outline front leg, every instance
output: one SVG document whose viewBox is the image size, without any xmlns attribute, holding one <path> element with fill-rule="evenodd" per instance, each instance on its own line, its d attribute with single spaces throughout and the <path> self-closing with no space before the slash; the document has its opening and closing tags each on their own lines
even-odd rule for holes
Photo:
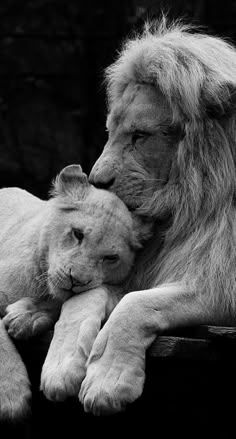
<svg viewBox="0 0 236 439">
<path fill-rule="evenodd" d="M 82 384 L 79 396 L 86 412 L 91 412 L 96 415 L 115 413 L 124 409 L 128 403 L 135 401 L 142 394 L 145 378 L 145 361 L 146 351 L 159 333 L 176 327 L 212 323 L 214 315 L 213 310 L 209 313 L 210 305 L 196 294 L 187 292 L 182 284 L 166 284 L 154 289 L 129 293 L 119 303 L 98 335 L 93 346 L 88 362 L 86 376 Z"/>
<path fill-rule="evenodd" d="M 7 333 L 4 324 L 0 318 L 0 423 L 3 421 L 13 422 L 23 419 L 29 415 L 31 410 L 30 404 L 31 396 L 30 384 L 26 368 L 16 348 Z"/>
<path fill-rule="evenodd" d="M 78 396 L 79 389 L 86 372 L 86 363 L 92 348 L 92 346 L 104 320 L 116 304 L 118 299 L 118 295 L 110 293 L 104 286 L 96 289 L 87 291 L 73 297 L 64 303 L 60 317 L 55 327 L 54 334 L 42 371 L 41 378 L 41 389 L 49 400 L 62 401 L 70 396 Z"/>
<path fill-rule="evenodd" d="M 7 306 L 6 310 L 6 314 L 3 320 L 4 323 L 9 335 L 13 338 L 20 340 L 29 338 L 33 336 L 38 335 L 52 328 L 59 316 L 61 305 L 57 302 L 50 300 L 46 300 L 29 297 L 25 297 Z"/>
</svg>

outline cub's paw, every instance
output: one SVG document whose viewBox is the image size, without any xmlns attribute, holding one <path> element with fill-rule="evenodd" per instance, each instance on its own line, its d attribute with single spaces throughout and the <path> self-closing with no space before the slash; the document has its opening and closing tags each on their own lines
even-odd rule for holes
<svg viewBox="0 0 236 439">
<path fill-rule="evenodd" d="M 30 406 L 31 396 L 30 385 L 28 377 L 26 371 L 20 370 L 22 368 L 18 366 L 18 370 L 13 370 L 13 374 L 11 372 L 7 378 L 6 375 L 1 375 L 0 382 L 0 421 L 5 421 L 9 422 L 16 421 L 24 419 L 30 415 L 31 410 Z"/>
<path fill-rule="evenodd" d="M 145 377 L 144 369 L 145 363 L 143 356 L 140 357 L 127 351 L 126 346 L 121 349 L 117 346 L 110 346 L 109 338 L 101 337 L 102 331 L 101 331 L 94 345 L 91 356 L 89 360 L 86 376 L 81 386 L 79 397 L 80 401 L 83 405 L 86 412 L 91 412 L 95 415 L 104 415 L 116 413 L 124 410 L 127 404 L 134 402 L 142 393 Z"/>
<path fill-rule="evenodd" d="M 44 393 L 47 399 L 54 401 L 62 401 L 69 397 L 78 396 L 79 390 L 86 373 L 86 364 L 92 348 L 95 339 L 100 327 L 100 323 L 99 319 L 94 319 L 89 317 L 77 323 L 76 327 L 67 337 L 63 331 L 64 325 L 60 326 L 59 321 L 56 325 L 53 338 L 42 370 L 41 379 L 41 389 Z"/>
<path fill-rule="evenodd" d="M 53 323 L 51 316 L 47 311 L 48 310 L 39 309 L 33 302 L 30 298 L 24 298 L 10 305 L 6 309 L 6 314 L 3 320 L 5 326 L 10 336 L 15 339 L 27 339 L 33 336 L 38 335 L 52 327 Z"/>
<path fill-rule="evenodd" d="M 41 389 L 48 400 L 55 401 L 63 401 L 69 397 L 77 396 L 82 382 L 84 378 L 85 374 L 85 366 L 82 361 L 71 356 L 66 355 L 60 362 L 51 362 L 46 360 L 42 369 L 40 391 Z"/>
</svg>

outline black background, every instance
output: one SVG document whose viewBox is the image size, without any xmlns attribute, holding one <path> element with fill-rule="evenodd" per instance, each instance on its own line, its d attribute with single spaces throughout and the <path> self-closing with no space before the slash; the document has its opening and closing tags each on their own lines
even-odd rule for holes
<svg viewBox="0 0 236 439">
<path fill-rule="evenodd" d="M 9 186 L 20 186 L 39 196 L 46 197 L 53 177 L 65 166 L 72 163 L 80 163 L 87 174 L 101 151 L 106 140 L 106 134 L 104 129 L 106 113 L 105 92 L 103 85 L 103 71 L 114 59 L 125 37 L 141 27 L 146 17 L 152 18 L 159 17 L 161 10 L 167 11 L 171 18 L 183 16 L 196 24 L 206 25 L 210 32 L 226 36 L 234 41 L 236 37 L 235 25 L 236 19 L 236 1 L 192 0 L 151 0 L 1 0 L 0 5 L 0 187 Z"/>
<path fill-rule="evenodd" d="M 124 38 L 142 25 L 146 17 L 158 17 L 163 8 L 173 18 L 183 16 L 196 24 L 205 25 L 210 33 L 222 35 L 236 42 L 236 1 L 192 0 L 147 1 L 143 0 L 1 0 L 0 5 L 0 186 L 20 186 L 41 197 L 47 197 L 50 182 L 57 172 L 67 164 L 80 163 L 87 173 L 101 152 L 106 139 L 104 127 L 106 114 L 105 91 L 102 84 L 104 68 L 112 62 Z M 132 438 L 137 436 L 161 438 L 171 437 L 221 437 L 225 439 L 235 434 L 235 362 L 158 361 L 149 359 L 147 369 L 147 380 L 143 396 L 123 414 L 106 418 L 95 418 L 84 413 L 77 399 L 60 404 L 49 403 L 38 391 L 39 377 L 45 351 L 35 348 L 36 342 L 31 347 L 19 346 L 26 362 L 33 385 L 33 417 L 25 423 L 14 425 L 0 425 L 0 437 L 49 439 L 53 438 L 128 437 Z"/>
</svg>

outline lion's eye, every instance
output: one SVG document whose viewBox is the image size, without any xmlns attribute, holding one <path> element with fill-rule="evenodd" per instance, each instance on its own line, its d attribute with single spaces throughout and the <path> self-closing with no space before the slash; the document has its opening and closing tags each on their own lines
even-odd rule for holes
<svg viewBox="0 0 236 439">
<path fill-rule="evenodd" d="M 142 131 L 135 131 L 132 135 L 131 139 L 132 145 L 135 145 L 138 140 L 145 139 L 148 135 L 149 137 L 149 133 Z"/>
<path fill-rule="evenodd" d="M 162 129 L 161 132 L 163 136 L 168 136 L 170 133 L 170 129 L 169 131 L 166 127 L 165 129 Z"/>
<path fill-rule="evenodd" d="M 84 234 L 82 230 L 78 229 L 74 229 L 73 232 L 74 237 L 76 238 L 79 244 L 81 244 L 83 240 L 84 236 Z"/>
<path fill-rule="evenodd" d="M 106 262 L 111 263 L 115 263 L 119 261 L 119 256 L 117 254 L 113 254 L 111 255 L 107 255 L 103 257 L 103 261 Z"/>
</svg>

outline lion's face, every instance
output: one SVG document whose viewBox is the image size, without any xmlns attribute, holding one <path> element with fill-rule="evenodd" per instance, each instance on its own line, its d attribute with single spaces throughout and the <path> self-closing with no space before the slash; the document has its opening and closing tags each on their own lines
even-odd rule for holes
<svg viewBox="0 0 236 439">
<path fill-rule="evenodd" d="M 77 293 L 106 284 L 118 284 L 126 278 L 132 266 L 134 259 L 135 245 L 137 248 L 137 239 L 133 229 L 133 221 L 131 215 L 125 205 L 115 195 L 103 190 L 99 190 L 91 186 L 86 197 L 77 206 L 62 204 L 53 209 L 50 224 L 48 262 L 48 284 L 51 294 L 64 299 L 70 291 Z"/>
<path fill-rule="evenodd" d="M 114 192 L 131 208 L 135 208 L 141 205 L 146 198 L 151 197 L 156 190 L 166 184 L 168 180 L 173 160 L 177 147 L 179 132 L 173 126 L 171 122 L 171 112 L 162 96 L 154 86 L 134 84 L 130 83 L 126 88 L 121 98 L 113 105 L 107 119 L 107 126 L 109 137 L 102 154 L 95 164 L 90 175 L 90 182 L 99 187 L 105 187 Z"/>
</svg>

